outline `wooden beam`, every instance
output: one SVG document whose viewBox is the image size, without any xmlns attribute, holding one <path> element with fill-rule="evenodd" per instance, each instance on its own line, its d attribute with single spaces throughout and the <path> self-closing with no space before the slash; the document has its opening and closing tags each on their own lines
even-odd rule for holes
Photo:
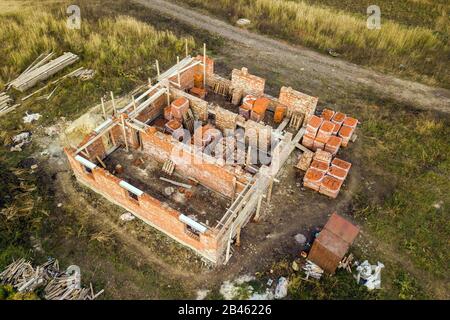
<svg viewBox="0 0 450 320">
<path fill-rule="evenodd" d="M 157 74 L 158 78 L 160 75 L 160 71 L 159 64 L 158 60 L 156 60 L 156 64 Z"/>
<path fill-rule="evenodd" d="M 178 85 L 180 88 L 181 84 L 180 79 L 180 74 L 178 66 L 177 68 L 177 75 Z M 178 55 L 177 58 L 177 66 L 180 62 L 179 56 Z"/>
<path fill-rule="evenodd" d="M 102 167 L 106 169 L 106 167 L 105 163 L 101 160 L 99 156 L 96 156 L 96 158 L 98 161 L 102 166 Z"/>
<path fill-rule="evenodd" d="M 203 46 L 203 81 L 204 89 L 206 89 L 206 43 L 204 43 Z"/>
<path fill-rule="evenodd" d="M 113 107 L 114 115 L 118 114 L 117 113 L 115 102 L 114 95 L 112 91 L 110 91 L 111 99 L 112 99 L 112 103 Z"/>
<path fill-rule="evenodd" d="M 185 55 L 187 58 L 188 54 L 188 41 L 186 37 L 185 42 Z"/>
<path fill-rule="evenodd" d="M 127 138 L 125 125 L 124 116 L 125 115 L 121 114 L 121 120 L 123 133 L 125 145 L 126 147 L 126 151 L 129 151 Z"/>
<path fill-rule="evenodd" d="M 106 116 L 106 112 L 104 104 L 104 100 L 102 96 L 101 100 L 101 104 L 103 115 L 105 121 L 107 117 Z"/>
</svg>

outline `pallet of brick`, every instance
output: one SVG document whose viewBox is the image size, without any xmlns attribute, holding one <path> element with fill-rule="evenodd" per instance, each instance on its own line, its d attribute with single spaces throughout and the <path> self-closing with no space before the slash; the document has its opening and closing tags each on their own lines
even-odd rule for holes
<svg viewBox="0 0 450 320">
<path fill-rule="evenodd" d="M 175 118 L 179 121 L 183 119 L 183 115 L 186 113 L 189 108 L 189 102 L 185 97 L 181 97 L 176 99 L 171 103 L 171 112 L 174 118 Z"/>
<path fill-rule="evenodd" d="M 321 138 L 328 139 L 332 134 L 334 126 L 334 125 L 335 124 L 330 121 L 324 120 L 326 121 L 323 121 L 318 130 L 317 133 L 316 137 Z"/>
<path fill-rule="evenodd" d="M 194 87 L 199 88 L 203 88 L 203 74 L 194 74 Z"/>
<path fill-rule="evenodd" d="M 312 161 L 314 153 L 310 151 L 305 151 L 300 157 L 298 162 L 296 166 L 295 167 L 303 171 L 307 171 Z"/>
<path fill-rule="evenodd" d="M 173 117 L 172 113 L 171 106 L 168 106 L 164 108 L 164 118 L 169 121 L 173 119 Z"/>
<path fill-rule="evenodd" d="M 342 144 L 341 142 L 342 147 L 347 147 L 350 141 L 354 131 L 354 129 L 350 127 L 346 126 L 341 126 L 341 127 L 338 133 L 339 137 L 342 138 Z"/>
<path fill-rule="evenodd" d="M 325 149 L 325 145 L 327 142 L 328 141 L 328 137 L 316 137 L 313 142 L 313 151 L 320 150 L 321 150 Z"/>
<path fill-rule="evenodd" d="M 314 115 L 312 115 L 308 120 L 306 127 L 306 134 L 310 134 L 312 136 L 316 137 L 318 131 L 323 121 L 323 119 Z"/>
<path fill-rule="evenodd" d="M 22 92 L 23 92 L 37 84 L 37 83 L 46 79 L 68 66 L 78 61 L 79 57 L 72 53 L 68 52 L 55 59 L 33 70 L 24 73 L 10 83 L 12 87 Z"/>
<path fill-rule="evenodd" d="M 181 128 L 182 126 L 181 122 L 175 119 L 173 119 L 169 121 L 165 124 L 165 129 L 168 133 L 172 134 L 175 131 Z"/>
<path fill-rule="evenodd" d="M 302 145 L 309 149 L 313 150 L 313 145 L 315 137 L 309 133 L 305 133 L 302 138 Z"/>
<path fill-rule="evenodd" d="M 310 165 L 310 168 L 317 170 L 326 174 L 328 172 L 329 168 L 329 164 L 323 161 L 318 160 L 314 159 L 314 161 L 313 159 Z"/>
<path fill-rule="evenodd" d="M 276 106 L 274 114 L 274 123 L 278 123 L 277 124 L 282 122 L 285 116 L 287 111 L 287 107 L 279 105 L 280 106 Z"/>
<path fill-rule="evenodd" d="M 343 183 L 343 181 L 329 175 L 325 175 L 322 180 L 320 185 L 319 192 L 319 193 L 323 194 L 332 198 L 336 198 L 339 193 L 341 187 Z"/>
<path fill-rule="evenodd" d="M 189 93 L 201 99 L 205 99 L 207 93 L 206 89 L 202 88 L 194 87 L 189 90 Z"/>
<path fill-rule="evenodd" d="M 323 109 L 321 116 L 324 120 L 331 121 L 331 120 L 333 117 L 335 113 L 333 110 L 329 109 L 325 109 L 327 108 Z"/>
<path fill-rule="evenodd" d="M 266 111 L 268 107 L 270 102 L 268 99 L 263 97 L 264 98 L 259 98 L 254 101 L 253 106 L 250 117 L 253 121 L 258 122 L 260 122 L 264 120 Z"/>
<path fill-rule="evenodd" d="M 315 191 L 319 191 L 322 181 L 325 177 L 325 173 L 323 172 L 310 167 L 306 172 L 306 173 L 303 179 L 303 185 L 306 187 L 311 189 Z"/>
<path fill-rule="evenodd" d="M 314 160 L 316 160 L 324 162 L 328 164 L 329 165 L 332 161 L 332 154 L 326 151 L 322 150 L 317 150 L 314 154 Z"/>
<path fill-rule="evenodd" d="M 343 170 L 347 173 L 348 173 L 351 167 L 351 163 L 343 160 L 336 157 L 332 160 L 331 165 L 333 167 L 337 167 Z"/>
<path fill-rule="evenodd" d="M 328 138 L 327 142 L 326 142 L 324 150 L 332 154 L 332 155 L 336 155 L 339 150 L 340 147 L 342 142 L 342 138 L 333 135 L 329 138 Z"/>
</svg>

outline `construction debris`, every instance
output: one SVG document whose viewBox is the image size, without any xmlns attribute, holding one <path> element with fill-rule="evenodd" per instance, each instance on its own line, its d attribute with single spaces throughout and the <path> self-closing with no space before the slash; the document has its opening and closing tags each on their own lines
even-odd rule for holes
<svg viewBox="0 0 450 320">
<path fill-rule="evenodd" d="M 308 278 L 311 277 L 315 279 L 319 279 L 322 277 L 324 270 L 310 260 L 307 260 L 305 265 L 304 265 L 302 269 L 304 270 L 306 275 L 306 279 L 310 279 Z"/>
<path fill-rule="evenodd" d="M 37 84 L 38 82 L 46 79 L 66 67 L 74 63 L 79 59 L 77 55 L 68 52 L 55 59 L 45 64 L 42 64 L 50 58 L 53 53 L 49 54 L 40 61 L 35 64 L 30 68 L 30 67 L 26 70 L 17 78 L 11 82 L 9 84 L 8 88 L 12 86 L 14 88 L 22 92 L 23 92 Z"/>
<path fill-rule="evenodd" d="M 191 185 L 178 182 L 162 177 L 160 177 L 160 180 L 170 183 L 174 185 L 188 189 L 190 189 L 192 186 Z"/>
<path fill-rule="evenodd" d="M 294 238 L 295 238 L 296 242 L 300 244 L 300 245 L 304 245 L 305 244 L 307 239 L 306 238 L 304 235 L 299 233 L 300 234 L 296 234 Z"/>
<path fill-rule="evenodd" d="M 95 74 L 95 70 L 89 69 L 81 68 L 72 74 L 71 73 L 71 77 L 76 77 L 83 81 L 89 80 L 93 78 Z"/>
<path fill-rule="evenodd" d="M 29 132 L 23 132 L 19 134 L 12 137 L 12 141 L 14 145 L 14 146 L 11 147 L 10 151 L 22 151 L 22 147 L 26 144 L 31 142 L 31 133 Z"/>
<path fill-rule="evenodd" d="M 135 219 L 135 217 L 132 213 L 128 212 L 125 213 L 120 216 L 120 220 L 125 221 L 131 221 Z"/>
<path fill-rule="evenodd" d="M 284 277 L 280 277 L 278 280 L 277 285 L 275 289 L 275 293 L 274 295 L 275 299 L 281 299 L 287 296 L 288 283 L 290 283 L 287 281 L 289 280 Z"/>
<path fill-rule="evenodd" d="M 26 114 L 23 118 L 23 122 L 26 123 L 31 123 L 31 122 L 39 120 L 42 115 L 38 113 L 27 114 L 29 113 L 27 111 Z"/>
<path fill-rule="evenodd" d="M 366 286 L 368 290 L 379 289 L 381 288 L 381 270 L 385 267 L 381 262 L 377 262 L 377 265 L 372 265 L 366 260 L 362 263 L 356 268 L 357 272 L 356 279 L 358 284 L 362 284 Z"/>
<path fill-rule="evenodd" d="M 60 272 L 58 260 L 54 259 L 50 259 L 45 263 L 33 269 L 31 262 L 23 258 L 10 264 L 4 271 L 0 273 L 0 283 L 4 285 L 8 284 L 13 286 L 19 292 L 31 292 L 44 287 L 44 297 L 48 300 L 94 300 L 105 290 L 102 290 L 95 294 L 91 283 L 89 289 L 81 287 L 80 272 Z"/>
</svg>

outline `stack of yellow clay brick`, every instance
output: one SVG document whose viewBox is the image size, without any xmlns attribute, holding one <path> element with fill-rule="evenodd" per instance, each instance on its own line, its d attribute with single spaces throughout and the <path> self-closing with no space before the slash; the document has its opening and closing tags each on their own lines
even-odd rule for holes
<svg viewBox="0 0 450 320">
<path fill-rule="evenodd" d="M 313 115 L 310 117 L 307 123 L 305 135 L 303 137 L 302 144 L 306 147 L 314 151 L 321 149 L 327 151 L 332 154 L 336 155 L 340 147 L 346 147 L 353 135 L 358 123 L 357 119 L 351 117 L 347 117 L 344 113 L 338 112 L 328 109 L 324 109 L 320 117 Z"/>
<path fill-rule="evenodd" d="M 336 198 L 344 181 L 347 176 L 351 166 L 351 163 L 345 161 L 335 157 L 329 152 L 321 150 L 317 150 L 314 155 L 311 163 L 303 179 L 304 186 L 319 192 L 332 198 Z"/>
</svg>

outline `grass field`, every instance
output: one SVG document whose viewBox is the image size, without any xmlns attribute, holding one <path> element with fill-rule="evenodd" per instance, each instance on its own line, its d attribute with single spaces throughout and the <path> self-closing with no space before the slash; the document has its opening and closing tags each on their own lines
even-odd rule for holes
<svg viewBox="0 0 450 320">
<path fill-rule="evenodd" d="M 341 58 L 382 71 L 399 75 L 404 78 L 416 80 L 429 84 L 450 88 L 448 69 L 450 48 L 448 44 L 449 38 L 448 4 L 432 4 L 425 1 L 383 1 L 379 3 L 382 15 L 382 25 L 380 30 L 369 30 L 366 26 L 366 2 L 352 1 L 335 1 L 331 0 L 315 1 L 258 0 L 174 0 L 175 2 L 204 10 L 220 18 L 233 23 L 240 18 L 247 18 L 251 20 L 249 28 L 271 36 L 326 52 L 331 49 L 341 54 Z"/>
<path fill-rule="evenodd" d="M 97 75 L 90 81 L 67 80 L 63 82 L 50 103 L 30 100 L 8 116 L 0 119 L 0 270 L 14 258 L 25 257 L 43 260 L 49 255 L 59 258 L 63 266 L 75 263 L 80 264 L 85 281 L 93 281 L 97 288 L 109 288 L 104 298 L 180 298 L 193 297 L 188 284 L 175 280 L 127 249 L 112 229 L 99 223 L 95 216 L 77 207 L 75 202 L 89 201 L 95 204 L 98 198 L 83 188 L 78 189 L 81 198 L 70 205 L 59 208 L 54 197 L 56 177 L 47 176 L 45 172 L 29 173 L 30 157 L 39 147 L 33 144 L 18 153 L 9 151 L 7 145 L 11 136 L 25 130 L 33 131 L 59 122 L 61 117 L 72 120 L 83 113 L 111 90 L 120 96 L 156 74 L 153 64 L 156 57 L 164 68 L 174 61 L 175 56 L 184 52 L 184 36 L 191 33 L 196 38 L 189 38 L 190 47 L 207 40 L 210 48 L 220 55 L 223 41 L 150 12 L 121 0 L 106 7 L 103 1 L 85 1 L 80 2 L 84 13 L 83 28 L 80 33 L 64 29 L 66 13 L 57 5 L 32 4 L 28 9 L 21 6 L 25 2 L 10 1 L 14 6 L 0 15 L 0 38 L 3 45 L 0 49 L 0 83 L 4 84 L 17 75 L 38 55 L 44 50 L 73 51 L 80 55 L 81 61 L 76 65 L 96 69 Z M 289 261 L 275 263 L 280 273 L 291 277 L 290 296 L 295 299 L 364 299 L 385 298 L 394 299 L 449 298 L 448 279 L 450 226 L 449 222 L 450 156 L 450 119 L 446 115 L 412 110 L 393 101 L 382 101 L 368 92 L 362 92 L 359 97 L 346 100 L 320 102 L 340 105 L 343 111 L 353 115 L 362 122 L 359 131 L 359 148 L 350 150 L 364 179 L 348 210 L 364 228 L 363 241 L 368 244 L 368 249 L 352 248 L 357 256 L 382 261 L 386 266 L 382 274 L 383 291 L 370 293 L 355 284 L 350 274 L 340 273 L 335 277 L 324 278 L 320 283 L 305 282 L 292 272 Z M 410 54 L 397 47 L 392 48 L 393 60 L 423 57 L 425 51 L 437 59 L 448 51 L 425 17 L 421 26 L 422 46 Z M 148 247 L 153 250 L 185 254 L 173 241 L 153 242 L 148 241 Z M 315 2 L 324 6 L 324 10 L 343 9 L 342 18 L 359 14 L 332 0 Z M 43 116 L 36 126 L 23 124 L 21 118 L 26 111 L 40 112 Z M 392 22 L 403 26 L 399 30 L 407 36 L 413 23 L 400 15 L 392 15 Z M 284 84 L 280 66 L 279 77 L 268 78 L 269 86 Z M 35 238 L 41 239 L 44 253 L 38 254 L 33 248 Z M 147 228 L 148 237 L 160 241 L 164 236 Z M 419 11 L 428 1 L 422 0 L 411 5 L 412 11 Z M 258 62 L 249 60 L 249 69 L 259 75 Z M 339 41 L 331 36 L 323 32 L 324 41 Z M 230 1 L 215 13 L 220 13 L 234 4 Z M 422 14 L 432 17 L 439 14 L 431 10 Z M 282 15 L 278 18 L 284 23 L 292 20 Z M 410 45 L 419 39 L 413 33 Z M 179 264 L 168 256 L 167 263 Z M 437 60 L 436 69 L 445 67 Z M 383 56 L 391 49 L 380 49 Z M 237 11 L 230 19 L 240 17 Z M 245 2 L 235 1 L 245 7 Z"/>
</svg>

